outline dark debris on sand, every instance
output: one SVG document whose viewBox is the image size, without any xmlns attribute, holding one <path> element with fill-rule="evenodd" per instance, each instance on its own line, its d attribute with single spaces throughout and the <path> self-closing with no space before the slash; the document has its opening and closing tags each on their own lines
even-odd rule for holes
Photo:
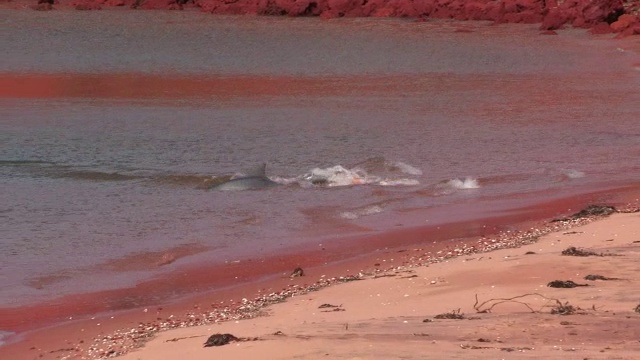
<svg viewBox="0 0 640 360">
<path fill-rule="evenodd" d="M 580 256 L 584 257 L 589 256 L 603 256 L 603 255 L 592 251 L 582 250 L 583 249 L 578 249 L 575 247 L 571 246 L 561 252 L 562 255 L 569 256 Z"/>
<path fill-rule="evenodd" d="M 585 280 L 595 281 L 596 280 L 622 280 L 618 278 L 607 277 L 602 275 L 594 274 L 589 274 L 584 277 Z"/>
<path fill-rule="evenodd" d="M 616 208 L 612 206 L 602 205 L 590 205 L 582 210 L 568 217 L 569 218 L 554 219 L 553 222 L 574 220 L 584 218 L 599 216 L 607 216 L 613 213 L 617 212 Z"/>
<path fill-rule="evenodd" d="M 574 288 L 580 286 L 590 286 L 587 284 L 578 284 L 570 280 L 563 281 L 561 280 L 555 280 L 550 282 L 546 285 L 549 287 L 556 288 Z"/>
<path fill-rule="evenodd" d="M 238 341 L 239 339 L 233 335 L 228 333 L 222 334 L 217 334 L 211 335 L 207 340 L 204 345 L 204 347 L 218 346 L 222 346 L 234 341 Z"/>
<path fill-rule="evenodd" d="M 435 316 L 434 315 L 434 319 L 454 319 L 458 320 L 465 319 L 465 318 L 464 314 L 460 313 L 460 309 L 456 309 L 458 310 L 452 310 L 451 312 L 439 314 Z"/>
<path fill-rule="evenodd" d="M 558 304 L 551 309 L 551 314 L 566 315 L 571 315 L 576 313 L 579 309 L 568 303 L 569 302 L 562 303 L 558 300 L 556 300 L 557 303 Z"/>
</svg>

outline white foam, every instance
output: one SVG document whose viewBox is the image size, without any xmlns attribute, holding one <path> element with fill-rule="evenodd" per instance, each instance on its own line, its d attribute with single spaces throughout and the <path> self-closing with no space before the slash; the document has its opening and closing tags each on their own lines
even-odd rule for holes
<svg viewBox="0 0 640 360">
<path fill-rule="evenodd" d="M 6 342 L 6 340 L 9 336 L 14 335 L 16 334 L 8 331 L 0 330 L 0 346 L 3 346 Z"/>
<path fill-rule="evenodd" d="M 321 183 L 328 187 L 343 186 L 366 184 L 377 181 L 378 180 L 369 176 L 364 170 L 356 168 L 349 170 L 340 165 L 338 165 L 331 167 L 322 169 L 320 168 L 313 168 L 310 173 L 303 176 L 303 179 L 312 183 Z"/>
<path fill-rule="evenodd" d="M 406 178 L 396 179 L 384 179 L 379 176 L 370 174 L 365 170 L 359 167 L 348 169 L 340 165 L 336 165 L 328 168 L 314 168 L 309 173 L 305 174 L 298 179 L 301 186 L 306 187 L 310 185 L 320 185 L 328 187 L 334 187 L 360 185 L 375 184 L 385 186 L 408 186 L 420 184 L 418 180 Z M 398 167 L 403 166 L 402 173 L 410 173 L 421 174 L 421 171 L 405 164 L 397 163 Z"/>
<path fill-rule="evenodd" d="M 410 175 L 414 175 L 416 176 L 424 174 L 421 170 L 402 162 L 395 162 L 394 165 L 399 168 L 402 172 Z"/>
<path fill-rule="evenodd" d="M 372 205 L 374 206 L 370 206 L 352 211 L 347 211 L 340 213 L 340 217 L 345 219 L 354 220 L 364 216 L 374 215 L 382 212 L 383 208 L 377 205 Z"/>
<path fill-rule="evenodd" d="M 480 187 L 477 179 L 470 177 L 466 177 L 462 179 L 458 178 L 454 179 L 448 181 L 448 185 L 456 189 L 476 189 Z"/>
<path fill-rule="evenodd" d="M 417 180 L 413 179 L 399 179 L 395 180 L 383 180 L 378 183 L 379 185 L 384 186 L 413 186 L 418 185 L 421 183 Z"/>
<path fill-rule="evenodd" d="M 568 169 L 564 171 L 564 175 L 571 179 L 583 178 L 585 175 L 585 173 L 574 169 Z"/>
</svg>

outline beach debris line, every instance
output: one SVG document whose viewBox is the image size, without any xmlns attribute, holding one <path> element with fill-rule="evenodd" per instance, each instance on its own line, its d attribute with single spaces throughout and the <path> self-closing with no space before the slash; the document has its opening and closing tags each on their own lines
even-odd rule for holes
<svg viewBox="0 0 640 360">
<path fill-rule="evenodd" d="M 584 277 L 585 280 L 595 281 L 596 280 L 623 280 L 619 278 L 607 277 L 602 275 L 594 274 L 589 274 Z"/>
<path fill-rule="evenodd" d="M 475 296 L 475 302 L 473 306 L 478 313 L 490 313 L 493 308 L 498 305 L 506 302 L 521 304 L 529 309 L 533 313 L 540 313 L 542 309 L 548 305 L 548 303 L 544 305 L 538 310 L 533 309 L 531 305 L 526 302 L 518 300 L 519 299 L 531 296 L 536 296 L 553 302 L 556 304 L 551 309 L 551 314 L 571 315 L 580 309 L 571 305 L 567 302 L 563 303 L 559 300 L 555 298 L 550 298 L 538 293 L 529 293 L 520 295 L 509 298 L 501 298 L 489 299 L 479 304 L 477 293 Z"/>
<path fill-rule="evenodd" d="M 571 246 L 562 251 L 561 254 L 565 256 L 577 256 L 581 257 L 594 256 L 604 256 L 603 254 L 585 250 L 579 249 L 573 246 Z"/>
<path fill-rule="evenodd" d="M 252 318 L 264 315 L 263 311 L 267 306 L 282 302 L 291 297 L 310 293 L 337 284 L 360 280 L 367 278 L 373 279 L 383 274 L 442 262 L 452 258 L 474 254 L 481 254 L 501 249 L 515 248 L 534 243 L 542 236 L 553 232 L 566 231 L 572 228 L 593 222 L 598 218 L 592 217 L 559 222 L 551 222 L 541 227 L 528 230 L 511 232 L 502 232 L 492 238 L 482 238 L 475 244 L 470 245 L 465 244 L 449 252 L 424 253 L 410 257 L 409 264 L 385 269 L 377 268 L 369 273 L 328 278 L 322 278 L 314 283 L 303 286 L 295 285 L 290 285 L 280 291 L 259 295 L 252 299 L 245 302 L 228 305 L 216 305 L 212 310 L 198 314 L 187 313 L 186 315 L 174 316 L 147 323 L 141 323 L 134 327 L 122 329 L 110 334 L 97 336 L 85 352 L 86 356 L 91 359 L 104 359 L 108 357 L 105 349 L 116 349 L 116 354 L 121 355 L 142 346 L 159 332 L 179 328 Z M 631 213 L 640 212 L 640 207 L 629 205 L 625 208 L 618 210 L 622 213 Z M 636 312 L 640 313 L 640 303 Z"/>
<path fill-rule="evenodd" d="M 458 310 L 452 310 L 451 312 L 439 314 L 435 316 L 434 315 L 434 319 L 453 319 L 458 320 L 465 319 L 465 317 L 463 313 L 461 313 L 460 309 L 456 309 Z"/>
<path fill-rule="evenodd" d="M 461 349 L 470 349 L 474 350 L 483 349 L 494 349 L 502 351 L 510 352 L 517 351 L 522 352 L 527 351 L 534 350 L 534 348 L 528 347 L 501 347 L 485 346 L 481 346 L 465 344 L 460 344 Z"/>
<path fill-rule="evenodd" d="M 604 205 L 590 205 L 578 212 L 566 218 L 555 219 L 551 222 L 558 222 L 574 220 L 585 218 L 611 215 L 613 213 L 617 212 L 616 208 L 612 206 Z"/>
<path fill-rule="evenodd" d="M 231 343 L 229 342 L 237 341 L 240 339 L 235 336 L 227 333 L 223 334 L 217 333 L 218 334 L 211 335 L 204 344 L 204 347 L 218 346 L 222 346 Z"/>
<path fill-rule="evenodd" d="M 294 278 L 295 277 L 299 277 L 304 276 L 304 272 L 302 268 L 300 267 L 296 267 L 291 274 L 290 277 Z"/>
<path fill-rule="evenodd" d="M 579 310 L 581 310 L 579 308 L 575 307 L 567 302 L 563 303 L 556 299 L 556 306 L 552 307 L 551 312 L 551 314 L 564 315 L 570 315 L 574 314 Z"/>
<path fill-rule="evenodd" d="M 322 309 L 332 309 L 330 310 L 323 310 L 320 312 L 331 312 L 346 311 L 346 309 L 342 308 L 342 305 L 334 305 L 326 303 L 321 305 L 317 308 Z"/>
<path fill-rule="evenodd" d="M 560 280 L 555 280 L 550 282 L 546 285 L 549 287 L 556 288 L 574 288 L 580 286 L 590 286 L 587 284 L 578 284 L 571 280 L 566 280 L 564 281 Z"/>
<path fill-rule="evenodd" d="M 231 334 L 227 333 L 222 334 L 218 333 L 210 336 L 204 344 L 204 347 L 221 346 L 226 345 L 232 342 L 236 342 L 257 341 L 261 339 L 257 337 L 237 337 Z"/>
</svg>

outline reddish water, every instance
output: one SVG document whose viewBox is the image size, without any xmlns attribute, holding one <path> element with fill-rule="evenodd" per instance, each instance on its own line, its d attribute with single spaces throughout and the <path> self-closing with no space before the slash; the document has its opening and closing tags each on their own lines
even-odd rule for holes
<svg viewBox="0 0 640 360">
<path fill-rule="evenodd" d="M 474 236 L 532 218 L 551 217 L 593 200 L 598 191 L 615 192 L 640 181 L 640 93 L 638 45 L 633 39 L 616 42 L 569 30 L 556 37 L 540 36 L 534 27 L 464 24 L 471 32 L 456 32 L 458 22 L 418 23 L 379 20 L 255 19 L 221 18 L 214 22 L 198 14 L 59 13 L 29 14 L 28 19 L 9 18 L 4 42 L 15 51 L 0 65 L 0 217 L 3 233 L 0 249 L 0 330 L 23 331 L 80 315 L 150 306 L 279 274 L 295 266 L 314 267 L 382 249 Z M 258 191 L 216 192 L 202 189 L 211 176 L 229 175 L 266 161 L 270 178 L 283 186 Z M 312 185 L 308 176 L 320 173 L 332 175 L 328 185 Z"/>
</svg>

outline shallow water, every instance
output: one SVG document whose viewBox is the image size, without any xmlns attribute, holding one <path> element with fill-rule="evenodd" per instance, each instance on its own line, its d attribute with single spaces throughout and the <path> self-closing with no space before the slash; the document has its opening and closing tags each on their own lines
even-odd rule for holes
<svg viewBox="0 0 640 360">
<path fill-rule="evenodd" d="M 533 26 L 489 26 L 484 23 L 427 22 L 369 19 L 338 20 L 216 17 L 193 12 L 13 12 L 3 17 L 1 47 L 12 51 L 0 63 L 0 77 L 20 76 L 36 81 L 38 97 L 5 88 L 0 103 L 0 223 L 0 306 L 18 306 L 71 293 L 121 287 L 194 261 L 221 262 L 265 254 L 303 244 L 315 246 L 324 240 L 426 224 L 438 224 L 492 216 L 557 197 L 640 181 L 640 92 L 640 72 L 633 67 L 639 55 L 616 43 L 571 30 L 554 37 L 539 35 Z M 255 191 L 219 192 L 205 190 L 216 177 L 233 175 L 267 162 L 267 175 L 283 186 Z M 454 32 L 462 26 L 474 32 Z M 50 73 L 63 78 L 51 82 Z M 126 74 L 125 81 L 112 74 Z"/>
</svg>

